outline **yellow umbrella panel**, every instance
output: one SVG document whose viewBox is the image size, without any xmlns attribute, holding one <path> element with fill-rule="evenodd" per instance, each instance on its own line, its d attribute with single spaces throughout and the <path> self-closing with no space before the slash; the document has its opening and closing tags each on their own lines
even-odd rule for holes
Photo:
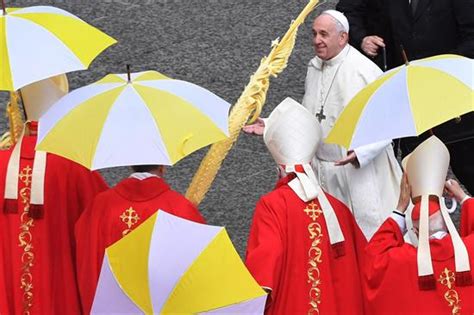
<svg viewBox="0 0 474 315">
<path fill-rule="evenodd" d="M 207 90 L 191 83 L 179 80 L 172 80 L 154 70 L 130 75 L 132 81 L 128 81 L 126 75 L 109 75 L 94 84 L 75 90 L 56 103 L 39 121 L 38 149 L 57 154 L 77 162 L 90 169 L 97 169 L 116 166 L 153 164 L 172 165 L 187 155 L 202 147 L 225 138 L 228 133 L 227 121 L 230 104 Z"/>
<path fill-rule="evenodd" d="M 327 138 L 325 142 L 338 144 L 350 149 L 379 141 L 410 136 L 416 136 L 444 122 L 474 110 L 474 64 L 472 59 L 454 55 L 442 55 L 411 62 L 408 66 L 401 66 L 386 73 L 363 89 L 353 98 L 345 108 Z"/>
<path fill-rule="evenodd" d="M 12 8 L 6 9 L 6 14 L 0 16 L 0 90 L 7 90 L 12 91 L 17 90 L 24 86 L 49 77 L 73 71 L 86 69 L 98 54 L 117 41 L 75 16 L 61 9 L 47 6 L 35 6 L 24 8 Z"/>
<path fill-rule="evenodd" d="M 92 313 L 113 313 L 119 310 L 133 312 L 138 309 L 145 314 L 158 313 L 167 314 L 225 313 L 244 311 L 249 314 L 262 314 L 264 309 L 266 294 L 254 280 L 238 256 L 224 228 L 199 224 L 176 217 L 163 211 L 159 211 L 131 233 L 107 249 L 101 274 L 93 306 Z"/>
</svg>

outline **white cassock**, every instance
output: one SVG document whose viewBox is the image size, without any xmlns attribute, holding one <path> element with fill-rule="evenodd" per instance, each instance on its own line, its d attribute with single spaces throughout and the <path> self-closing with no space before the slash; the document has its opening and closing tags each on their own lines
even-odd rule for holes
<svg viewBox="0 0 474 315">
<path fill-rule="evenodd" d="M 321 144 L 313 161 L 313 167 L 318 175 L 320 183 L 326 191 L 344 202 L 352 210 L 356 220 L 367 238 L 370 239 L 377 229 L 396 207 L 399 194 L 399 187 L 402 174 L 400 167 L 395 157 L 390 141 L 384 141 L 354 149 L 361 167 L 357 168 L 351 164 L 343 166 L 335 166 L 334 162 L 347 156 L 347 151 L 342 147 L 331 144 Z M 323 61 L 318 57 L 313 58 L 309 63 L 305 86 L 305 94 L 303 100 L 303 105 L 316 115 L 320 113 L 322 106 L 325 117 L 321 122 L 324 137 L 326 137 L 343 109 L 356 94 L 360 90 L 381 75 L 382 71 L 372 62 L 348 44 L 337 56 L 327 61 Z"/>
</svg>

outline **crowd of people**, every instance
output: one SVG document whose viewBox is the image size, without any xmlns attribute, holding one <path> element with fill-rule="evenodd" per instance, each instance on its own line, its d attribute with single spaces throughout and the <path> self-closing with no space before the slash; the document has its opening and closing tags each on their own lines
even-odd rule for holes
<svg viewBox="0 0 474 315">
<path fill-rule="evenodd" d="M 385 62 L 389 68 L 400 64 L 398 47 L 401 43 L 411 59 L 442 53 L 456 52 L 473 58 L 474 27 L 472 1 L 452 0 L 412 0 L 404 4 L 371 0 L 341 1 L 337 10 L 328 10 L 317 16 L 312 25 L 315 56 L 308 64 L 304 96 L 301 104 L 288 97 L 274 109 L 268 118 L 262 118 L 255 124 L 244 127 L 246 133 L 261 135 L 278 168 L 279 179 L 274 190 L 261 197 L 256 206 L 249 236 L 245 264 L 259 285 L 268 292 L 265 314 L 474 314 L 474 290 L 471 267 L 474 263 L 474 202 L 455 179 L 446 180 L 449 164 L 469 192 L 474 191 L 472 165 L 468 161 L 474 139 L 469 137 L 473 127 L 468 113 L 453 130 L 449 123 L 434 130 L 434 134 L 401 141 L 403 171 L 396 158 L 391 139 L 349 150 L 323 141 L 346 105 L 363 87 L 377 79 L 383 72 L 373 61 L 386 49 Z M 64 158 L 35 150 L 37 123 L 40 114 L 66 92 L 63 75 L 33 83 L 19 91 L 28 118 L 22 134 L 14 147 L 0 152 L 0 253 L 0 314 L 88 314 L 92 307 L 105 249 L 128 234 L 159 209 L 192 221 L 206 223 L 198 209 L 181 195 L 169 187 L 164 179 L 164 167 L 159 165 L 134 165 L 132 175 L 109 189 L 100 175 Z M 451 220 L 444 197 L 446 193 L 460 204 L 462 213 L 459 233 Z M 408 226 L 415 237 L 415 241 L 406 237 Z M 432 27 L 439 27 L 440 31 L 424 31 Z M 439 26 L 434 17 L 443 19 Z"/>
</svg>

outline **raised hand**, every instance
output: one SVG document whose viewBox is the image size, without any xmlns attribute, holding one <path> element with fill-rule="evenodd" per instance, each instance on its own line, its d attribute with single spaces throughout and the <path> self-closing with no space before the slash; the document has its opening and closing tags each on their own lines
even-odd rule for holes
<svg viewBox="0 0 474 315">
<path fill-rule="evenodd" d="M 263 119 L 259 117 L 254 124 L 244 126 L 242 129 L 245 133 L 249 134 L 253 134 L 261 136 L 263 135 L 265 127 L 265 123 Z"/>
<path fill-rule="evenodd" d="M 452 179 L 446 181 L 445 186 L 445 190 L 450 197 L 455 198 L 458 203 L 462 203 L 461 202 L 466 196 L 466 194 L 461 187 L 458 182 Z"/>
<path fill-rule="evenodd" d="M 355 152 L 351 150 L 352 151 L 348 151 L 348 155 L 344 158 L 335 162 L 335 165 L 338 166 L 342 166 L 350 163 L 357 167 L 359 166 L 359 164 L 356 153 Z"/>
<path fill-rule="evenodd" d="M 362 41 L 361 46 L 362 49 L 368 56 L 373 57 L 377 56 L 379 48 L 381 47 L 385 47 L 384 41 L 381 37 L 374 35 L 370 36 L 366 36 Z"/>
<path fill-rule="evenodd" d="M 404 172 L 400 185 L 400 192 L 398 204 L 396 209 L 399 211 L 403 213 L 406 211 L 410 201 L 411 195 L 411 188 L 409 184 L 407 175 Z"/>
</svg>

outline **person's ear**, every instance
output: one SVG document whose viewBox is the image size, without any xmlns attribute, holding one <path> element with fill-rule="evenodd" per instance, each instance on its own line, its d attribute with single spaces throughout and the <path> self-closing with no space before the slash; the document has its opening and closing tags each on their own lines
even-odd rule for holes
<svg viewBox="0 0 474 315">
<path fill-rule="evenodd" d="M 348 38 L 349 36 L 347 32 L 340 32 L 340 43 L 341 45 L 345 45 L 348 41 Z"/>
<path fill-rule="evenodd" d="M 165 174 L 166 169 L 164 165 L 160 165 L 158 169 L 158 173 L 160 177 L 163 177 Z"/>
</svg>

